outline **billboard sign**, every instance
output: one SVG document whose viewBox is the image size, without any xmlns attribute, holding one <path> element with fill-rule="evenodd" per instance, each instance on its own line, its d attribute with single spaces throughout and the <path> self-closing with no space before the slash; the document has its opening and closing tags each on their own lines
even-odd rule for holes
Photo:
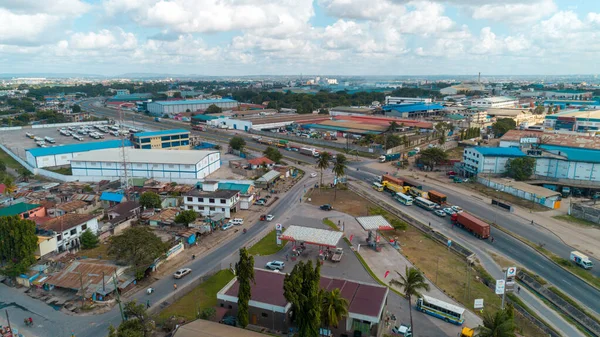
<svg viewBox="0 0 600 337">
<path fill-rule="evenodd" d="M 501 295 L 505 293 L 505 280 L 496 280 L 496 283 L 495 292 L 497 295 Z"/>
<path fill-rule="evenodd" d="M 282 231 L 283 226 L 281 226 L 283 225 L 279 223 L 275 225 L 276 229 L 275 227 L 276 231 Z"/>
<path fill-rule="evenodd" d="M 483 302 L 484 304 L 484 299 L 475 299 L 474 302 L 474 309 L 482 309 L 484 307 Z"/>
<path fill-rule="evenodd" d="M 506 276 L 507 278 L 511 278 L 515 277 L 517 272 L 517 268 L 515 267 L 508 267 L 506 271 Z"/>
</svg>

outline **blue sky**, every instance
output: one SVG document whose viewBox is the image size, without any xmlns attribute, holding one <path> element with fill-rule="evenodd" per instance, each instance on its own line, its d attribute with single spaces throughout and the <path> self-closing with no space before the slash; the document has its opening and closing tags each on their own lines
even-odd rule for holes
<svg viewBox="0 0 600 337">
<path fill-rule="evenodd" d="M 437 0 L 424 1 L 392 0 L 53 0 L 5 0 L 0 2 L 0 72 L 71 72 L 110 75 L 134 72 L 212 75 L 286 75 L 305 74 L 374 75 L 499 74 L 600 74 L 600 6 L 596 0 Z"/>
</svg>

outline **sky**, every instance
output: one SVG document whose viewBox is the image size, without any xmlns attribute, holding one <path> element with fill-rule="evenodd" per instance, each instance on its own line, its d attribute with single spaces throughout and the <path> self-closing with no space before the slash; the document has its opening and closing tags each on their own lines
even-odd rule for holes
<svg viewBox="0 0 600 337">
<path fill-rule="evenodd" d="M 596 0 L 437 0 L 422 1 L 390 0 L 0 0 L 0 73 L 80 73 L 112 76 L 127 73 L 156 73 L 236 76 L 241 75 L 467 75 L 471 74 L 524 75 L 600 74 L 600 3 Z"/>
</svg>

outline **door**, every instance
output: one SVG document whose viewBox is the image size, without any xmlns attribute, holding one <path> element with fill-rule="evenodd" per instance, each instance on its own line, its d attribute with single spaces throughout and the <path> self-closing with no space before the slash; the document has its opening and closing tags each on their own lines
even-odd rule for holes
<svg viewBox="0 0 600 337">
<path fill-rule="evenodd" d="M 253 325 L 256 325 L 257 323 L 257 316 L 254 314 L 253 313 L 251 321 Z"/>
</svg>

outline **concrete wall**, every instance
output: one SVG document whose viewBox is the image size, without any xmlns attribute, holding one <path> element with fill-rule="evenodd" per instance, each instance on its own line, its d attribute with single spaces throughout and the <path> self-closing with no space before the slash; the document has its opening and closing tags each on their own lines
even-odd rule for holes
<svg viewBox="0 0 600 337">
<path fill-rule="evenodd" d="M 583 203 L 572 203 L 570 211 L 570 215 L 585 220 L 600 224 L 600 210 L 592 205 L 587 205 Z"/>
<path fill-rule="evenodd" d="M 511 186 L 507 186 L 490 180 L 485 177 L 478 176 L 477 179 L 479 183 L 494 189 L 502 191 L 526 200 L 530 200 L 531 201 L 552 209 L 560 208 L 560 196 L 554 196 L 547 198 L 541 198 L 529 192 L 517 189 Z"/>
</svg>

